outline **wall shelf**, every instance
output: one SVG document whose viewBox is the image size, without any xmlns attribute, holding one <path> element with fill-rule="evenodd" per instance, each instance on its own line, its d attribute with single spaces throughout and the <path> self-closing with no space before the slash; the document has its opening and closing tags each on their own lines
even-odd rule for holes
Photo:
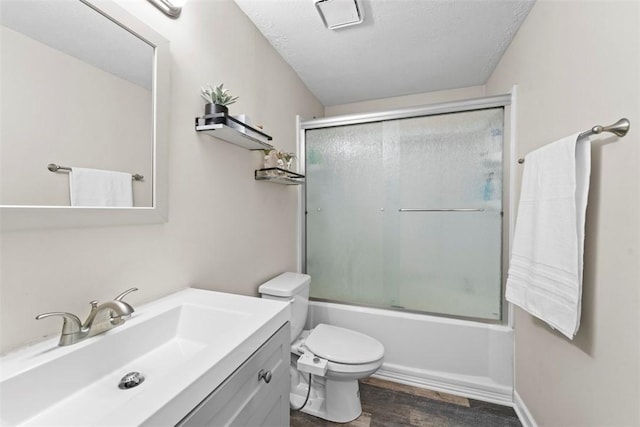
<svg viewBox="0 0 640 427">
<path fill-rule="evenodd" d="M 201 117 L 196 117 L 195 122 L 195 130 L 244 148 L 251 150 L 258 150 L 273 149 L 273 146 L 267 142 L 272 140 L 272 137 L 235 119 L 230 116 L 226 116 L 226 120 L 227 124 L 205 124 L 206 118 L 225 117 L 224 113 L 215 113 Z"/>
<path fill-rule="evenodd" d="M 213 113 L 204 116 L 195 118 L 195 130 L 216 138 L 250 150 L 271 150 L 275 148 L 268 141 L 272 141 L 272 137 L 242 122 L 235 118 L 224 113 Z M 305 180 L 305 176 L 292 171 L 276 167 L 255 170 L 254 179 L 260 181 L 264 181 L 284 185 L 297 185 L 304 184 Z M 206 124 L 206 119 L 215 119 L 224 118 L 225 123 Z"/>
<path fill-rule="evenodd" d="M 288 170 L 275 167 L 271 168 L 266 168 L 255 170 L 255 180 L 264 181 L 284 185 L 297 185 L 304 184 L 305 180 L 305 176 Z"/>
</svg>

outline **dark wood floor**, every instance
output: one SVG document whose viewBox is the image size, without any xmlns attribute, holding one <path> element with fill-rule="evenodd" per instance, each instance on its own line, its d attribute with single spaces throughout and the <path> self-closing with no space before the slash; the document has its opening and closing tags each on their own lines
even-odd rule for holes
<svg viewBox="0 0 640 427">
<path fill-rule="evenodd" d="M 360 382 L 360 389 L 363 412 L 359 418 L 347 424 L 332 423 L 297 411 L 291 411 L 291 427 L 321 427 L 338 426 L 361 427 L 481 427 L 518 427 L 522 426 L 512 408 L 423 389 L 377 379 L 370 378 Z"/>
</svg>

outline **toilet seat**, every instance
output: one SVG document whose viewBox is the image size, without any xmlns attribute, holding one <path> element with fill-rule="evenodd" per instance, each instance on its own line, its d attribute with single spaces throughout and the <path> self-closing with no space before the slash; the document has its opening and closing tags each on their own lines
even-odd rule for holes
<svg viewBox="0 0 640 427">
<path fill-rule="evenodd" d="M 379 366 L 378 362 L 384 357 L 384 346 L 377 340 L 364 334 L 351 330 L 325 324 L 319 324 L 314 328 L 306 339 L 304 345 L 315 355 L 331 362 L 335 365 L 357 365 L 370 364 Z"/>
</svg>

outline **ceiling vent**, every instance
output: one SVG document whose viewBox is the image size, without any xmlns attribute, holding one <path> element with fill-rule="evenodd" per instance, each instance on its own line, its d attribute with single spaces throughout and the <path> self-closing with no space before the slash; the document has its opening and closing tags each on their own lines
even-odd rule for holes
<svg viewBox="0 0 640 427">
<path fill-rule="evenodd" d="M 325 26 L 329 29 L 333 30 L 362 23 L 364 17 L 362 7 L 360 0 L 316 0 L 315 5 L 320 15 Z"/>
</svg>

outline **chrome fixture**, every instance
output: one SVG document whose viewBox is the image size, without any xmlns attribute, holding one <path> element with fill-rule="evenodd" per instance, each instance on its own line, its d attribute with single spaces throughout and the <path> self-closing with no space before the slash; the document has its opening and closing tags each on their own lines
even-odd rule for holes
<svg viewBox="0 0 640 427">
<path fill-rule="evenodd" d="M 145 381 L 145 377 L 139 372 L 134 371 L 127 374 L 120 380 L 118 387 L 121 389 L 128 389 L 136 387 Z"/>
<path fill-rule="evenodd" d="M 54 163 L 51 163 L 47 165 L 47 169 L 52 172 L 57 172 L 61 170 L 69 172 L 73 169 L 71 167 L 63 166 L 58 165 Z M 144 176 L 139 174 L 132 174 L 132 180 L 138 181 L 142 181 L 144 180 Z"/>
<path fill-rule="evenodd" d="M 609 132 L 614 134 L 619 137 L 624 137 L 628 132 L 630 128 L 630 121 L 626 118 L 622 118 L 612 125 L 606 126 L 597 125 L 579 135 L 578 138 L 586 137 L 599 134 L 603 132 Z M 523 158 L 518 159 L 518 163 L 523 164 L 526 160 Z"/>
<path fill-rule="evenodd" d="M 315 0 L 315 6 L 325 26 L 329 29 L 333 30 L 362 23 L 364 19 L 363 9 L 360 0 Z"/>
<path fill-rule="evenodd" d="M 134 311 L 133 307 L 122 300 L 129 293 L 139 290 L 136 288 L 130 288 L 117 296 L 114 300 L 99 304 L 95 300 L 90 302 L 91 306 L 91 310 L 86 320 L 83 324 L 78 317 L 70 313 L 62 312 L 54 312 L 44 313 L 36 316 L 36 320 L 56 316 L 63 317 L 63 326 L 59 342 L 59 346 L 65 346 L 77 343 L 86 338 L 100 334 L 122 324 L 129 318 Z"/>
<path fill-rule="evenodd" d="M 585 132 L 580 135 L 581 137 L 585 136 L 589 136 L 593 134 L 599 134 L 603 132 L 610 132 L 615 134 L 616 136 L 623 137 L 627 134 L 630 128 L 630 121 L 626 118 L 622 118 L 615 123 L 611 125 L 607 126 L 596 125 L 591 129 Z"/>
<path fill-rule="evenodd" d="M 263 369 L 261 369 L 258 374 L 258 381 L 262 380 L 266 383 L 268 383 L 270 382 L 272 378 L 272 374 L 271 370 L 266 371 Z"/>
<path fill-rule="evenodd" d="M 172 18 L 178 18 L 180 15 L 182 10 L 182 6 L 178 6 L 174 5 L 171 1 L 167 0 L 147 0 L 168 16 Z"/>
</svg>

